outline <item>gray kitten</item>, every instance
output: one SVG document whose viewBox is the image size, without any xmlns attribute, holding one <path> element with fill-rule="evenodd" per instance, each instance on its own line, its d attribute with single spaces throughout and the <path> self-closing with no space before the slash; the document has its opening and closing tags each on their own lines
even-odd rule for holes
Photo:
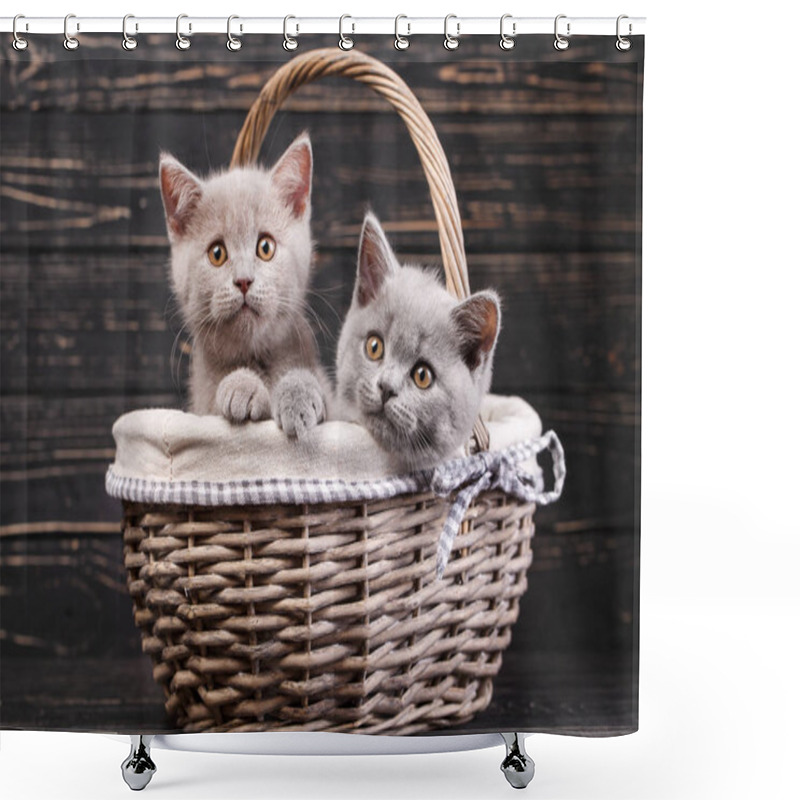
<svg viewBox="0 0 800 800">
<path fill-rule="evenodd" d="M 413 266 L 400 266 L 375 216 L 367 213 L 361 234 L 356 284 L 350 308 L 341 331 L 337 353 L 337 416 L 364 424 L 382 448 L 393 454 L 406 469 L 415 470 L 430 467 L 453 455 L 468 441 L 482 398 L 490 386 L 494 351 L 500 324 L 500 301 L 494 291 L 482 291 L 459 303 L 432 273 Z"/>
<path fill-rule="evenodd" d="M 300 436 L 325 418 L 330 388 L 319 361 L 315 339 L 304 312 L 313 248 L 310 225 L 312 150 L 306 134 L 299 136 L 270 171 L 257 167 L 237 168 L 200 180 L 169 154 L 161 154 L 160 181 L 172 254 L 172 285 L 187 327 L 193 338 L 190 384 L 190 410 L 197 414 L 219 414 L 236 423 L 273 417 L 286 434 Z"/>
</svg>

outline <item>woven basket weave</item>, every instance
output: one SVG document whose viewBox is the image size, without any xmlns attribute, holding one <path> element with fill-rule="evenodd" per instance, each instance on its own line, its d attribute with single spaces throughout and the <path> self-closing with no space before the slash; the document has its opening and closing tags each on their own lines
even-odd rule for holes
<svg viewBox="0 0 800 800">
<path fill-rule="evenodd" d="M 442 581 L 435 581 L 437 541 L 450 503 L 428 491 L 372 502 L 206 508 L 124 502 L 125 567 L 144 650 L 154 658 L 154 678 L 164 687 L 167 710 L 184 731 L 316 730 L 407 734 L 464 723 L 489 704 L 504 649 L 508 646 L 530 564 L 534 506 L 495 489 L 479 494 L 467 511 Z M 387 66 L 364 54 L 330 48 L 310 52 L 290 60 L 267 82 L 251 109 L 237 141 L 231 166 L 255 162 L 272 116 L 283 101 L 299 86 L 325 76 L 340 75 L 361 81 L 389 100 L 404 120 L 420 155 L 436 213 L 448 290 L 461 299 L 469 294 L 461 224 L 448 164 L 431 122 L 406 84 Z M 480 420 L 473 434 L 479 449 L 489 444 L 485 426 Z"/>
</svg>

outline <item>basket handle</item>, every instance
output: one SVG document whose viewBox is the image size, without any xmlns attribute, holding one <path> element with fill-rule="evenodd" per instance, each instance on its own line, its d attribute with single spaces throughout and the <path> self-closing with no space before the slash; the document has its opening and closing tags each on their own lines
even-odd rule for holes
<svg viewBox="0 0 800 800">
<path fill-rule="evenodd" d="M 437 221 L 447 289 L 458 299 L 465 299 L 470 293 L 462 228 L 455 190 L 446 156 L 430 119 L 411 90 L 398 74 L 377 59 L 355 50 L 343 52 L 336 47 L 311 50 L 288 61 L 271 76 L 252 105 L 239 134 L 230 164 L 231 168 L 252 164 L 256 161 L 271 121 L 279 107 L 296 90 L 306 84 L 324 77 L 339 76 L 350 78 L 365 84 L 389 101 L 404 121 L 416 148 L 427 180 Z M 478 450 L 488 449 L 488 432 L 480 417 L 473 431 Z"/>
</svg>

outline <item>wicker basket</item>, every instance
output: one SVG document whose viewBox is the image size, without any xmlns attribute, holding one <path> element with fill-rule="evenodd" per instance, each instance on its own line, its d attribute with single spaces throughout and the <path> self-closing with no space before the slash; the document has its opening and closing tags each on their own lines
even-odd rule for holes
<svg viewBox="0 0 800 800">
<path fill-rule="evenodd" d="M 461 724 L 488 706 L 504 649 L 508 646 L 531 559 L 534 505 L 497 490 L 481 492 L 468 507 L 442 581 L 434 580 L 438 539 L 451 502 L 428 491 L 368 502 L 224 507 L 124 504 L 125 564 L 144 651 L 154 659 L 154 677 L 165 689 L 167 710 L 184 731 L 316 730 L 406 734 Z M 237 141 L 231 166 L 255 162 L 273 112 L 296 88 L 319 78 L 336 74 L 361 81 L 389 100 L 406 123 L 427 176 L 437 218 L 448 289 L 459 298 L 469 293 L 461 225 L 449 167 L 431 122 L 405 83 L 387 66 L 364 54 L 323 48 L 297 57 L 275 72 L 252 107 Z M 481 421 L 474 432 L 479 449 L 488 445 L 485 425 Z"/>
</svg>

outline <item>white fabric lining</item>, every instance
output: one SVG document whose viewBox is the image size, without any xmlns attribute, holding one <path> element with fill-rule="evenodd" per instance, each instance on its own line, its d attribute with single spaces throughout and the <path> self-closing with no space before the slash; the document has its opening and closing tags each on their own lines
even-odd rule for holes
<svg viewBox="0 0 800 800">
<path fill-rule="evenodd" d="M 241 481 L 299 479 L 346 481 L 369 481 L 396 476 L 404 471 L 395 458 L 378 447 L 367 430 L 356 424 L 344 422 L 328 422 L 311 431 L 306 442 L 289 439 L 272 420 L 235 426 L 218 416 L 199 416 L 172 409 L 144 409 L 130 412 L 120 417 L 113 427 L 117 455 L 110 471 L 119 479 L 128 478 L 151 482 L 204 482 L 234 484 Z M 536 412 L 522 398 L 487 395 L 481 409 L 490 434 L 491 451 L 502 450 L 512 444 L 540 437 L 542 424 Z"/>
</svg>

